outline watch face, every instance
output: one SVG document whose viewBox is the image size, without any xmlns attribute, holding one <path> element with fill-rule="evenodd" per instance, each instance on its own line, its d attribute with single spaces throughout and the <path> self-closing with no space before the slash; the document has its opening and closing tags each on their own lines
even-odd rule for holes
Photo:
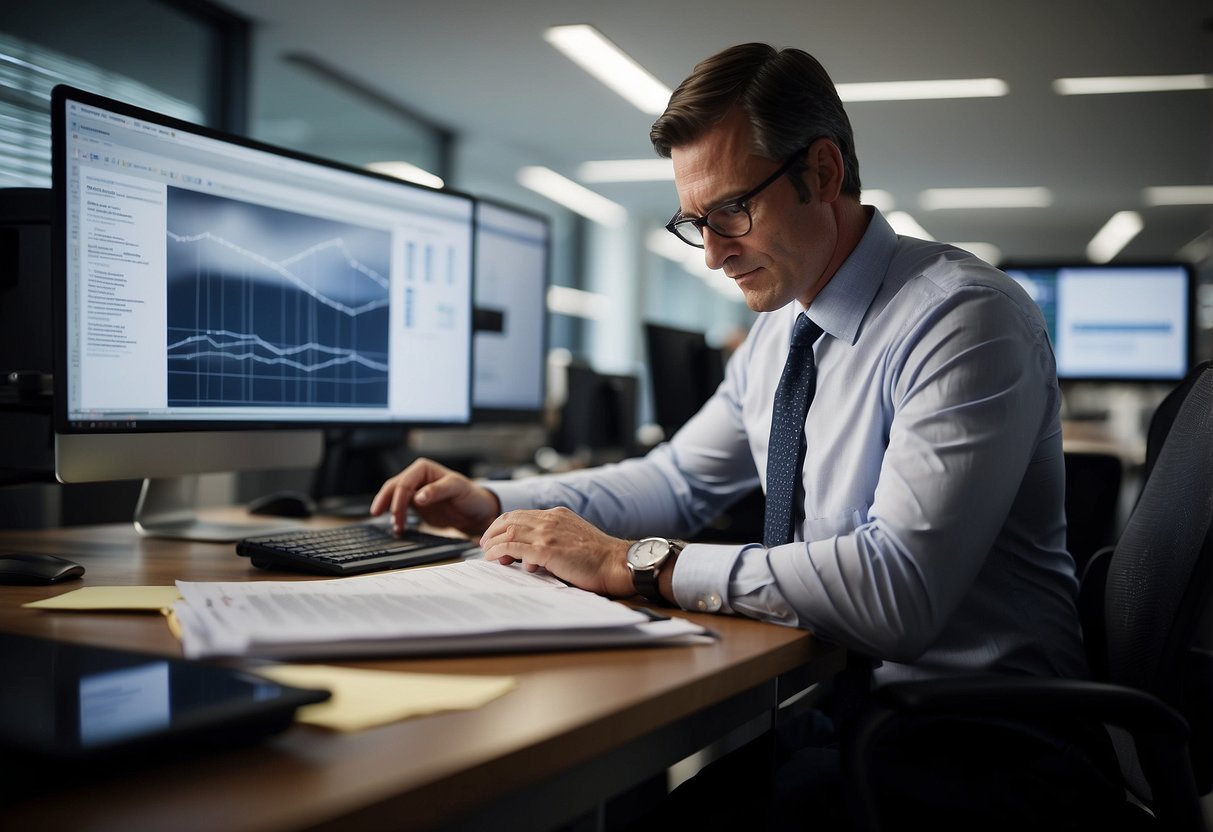
<svg viewBox="0 0 1213 832">
<path fill-rule="evenodd" d="M 642 569 L 650 568 L 664 560 L 668 553 L 669 549 L 668 541 L 658 538 L 651 538 L 639 541 L 629 550 L 628 559 L 632 566 Z"/>
</svg>

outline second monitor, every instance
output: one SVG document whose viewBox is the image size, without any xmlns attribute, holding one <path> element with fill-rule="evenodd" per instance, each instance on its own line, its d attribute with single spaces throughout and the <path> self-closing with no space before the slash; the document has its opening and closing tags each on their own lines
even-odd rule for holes
<svg viewBox="0 0 1213 832">
<path fill-rule="evenodd" d="M 711 396 L 724 378 L 724 360 L 721 351 L 709 346 L 703 333 L 651 323 L 645 323 L 645 336 L 652 390 L 655 418 L 667 439 L 690 419 Z"/>
<path fill-rule="evenodd" d="M 551 241 L 549 220 L 541 216 L 503 203 L 481 200 L 476 205 L 476 314 L 474 346 L 473 421 L 538 421 L 545 405 L 546 302 Z"/>
</svg>

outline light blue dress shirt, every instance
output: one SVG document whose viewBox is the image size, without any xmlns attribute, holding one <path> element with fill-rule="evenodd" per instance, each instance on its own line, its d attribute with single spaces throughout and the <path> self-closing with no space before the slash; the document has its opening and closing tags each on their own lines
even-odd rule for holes
<svg viewBox="0 0 1213 832">
<path fill-rule="evenodd" d="M 806 421 L 807 454 L 802 474 L 804 517 L 794 542 L 785 546 L 691 544 L 677 561 L 672 587 L 684 609 L 731 612 L 809 629 L 815 634 L 884 661 L 875 673 L 876 682 L 976 672 L 1082 677 L 1087 673 L 1076 611 L 1077 583 L 1072 559 L 1065 549 L 1064 480 L 1058 384 L 1045 322 L 1033 301 L 1005 274 L 955 247 L 897 236 L 875 209 L 869 227 L 852 254 L 812 303 L 807 313 L 826 333 L 816 343 L 817 391 Z M 692 533 L 764 479 L 773 400 L 800 303 L 759 315 L 715 395 L 676 435 L 641 459 L 576 473 L 490 485 L 505 509 L 566 506 L 611 534 L 629 538 Z"/>
</svg>

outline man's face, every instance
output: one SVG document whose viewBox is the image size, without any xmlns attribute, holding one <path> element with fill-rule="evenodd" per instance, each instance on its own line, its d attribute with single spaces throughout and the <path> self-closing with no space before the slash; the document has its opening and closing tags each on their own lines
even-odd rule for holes
<svg viewBox="0 0 1213 832">
<path fill-rule="evenodd" d="M 838 238 L 834 214 L 822 200 L 814 180 L 816 166 L 810 161 L 809 169 L 801 175 L 813 197 L 804 204 L 794 184 L 784 175 L 747 203 L 753 220 L 751 231 L 743 237 L 725 238 L 707 228 L 703 228 L 705 261 L 709 268 L 720 269 L 742 289 L 749 309 L 769 312 L 797 299 L 807 306 L 819 291 Z M 784 160 L 770 160 L 752 153 L 751 129 L 742 112 L 736 110 L 696 141 L 671 150 L 681 212 L 699 217 L 721 204 L 748 192 L 780 166 Z"/>
</svg>

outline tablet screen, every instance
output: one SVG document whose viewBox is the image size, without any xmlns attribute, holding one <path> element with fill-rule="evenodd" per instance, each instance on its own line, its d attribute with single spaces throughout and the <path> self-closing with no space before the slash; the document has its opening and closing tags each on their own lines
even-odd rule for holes
<svg viewBox="0 0 1213 832">
<path fill-rule="evenodd" d="M 238 669 L 125 651 L 91 647 L 0 633 L 0 748 L 56 759 L 80 759 L 107 756 L 152 745 L 246 743 L 287 728 L 299 706 L 326 700 L 329 692 L 288 687 Z"/>
</svg>

